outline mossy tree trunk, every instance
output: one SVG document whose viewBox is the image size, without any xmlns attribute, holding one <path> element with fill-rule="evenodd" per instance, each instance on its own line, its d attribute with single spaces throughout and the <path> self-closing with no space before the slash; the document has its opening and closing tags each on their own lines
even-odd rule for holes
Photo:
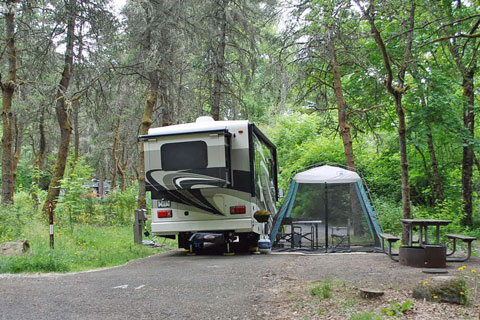
<svg viewBox="0 0 480 320">
<path fill-rule="evenodd" d="M 119 140 L 120 124 L 120 118 L 118 118 L 115 124 L 114 131 L 112 150 L 112 157 L 113 161 L 111 173 L 111 192 L 115 191 L 116 185 L 117 173 L 119 164 L 118 155 Z"/>
<path fill-rule="evenodd" d="M 148 96 L 146 100 L 141 124 L 140 129 L 140 135 L 144 135 L 148 134 L 148 129 L 152 126 L 153 120 L 152 121 L 154 107 L 156 103 L 158 93 L 159 79 L 158 72 L 157 70 L 149 72 L 149 91 Z M 139 154 L 138 173 L 137 177 L 139 185 L 139 190 L 137 202 L 138 209 L 146 209 L 146 197 L 145 174 L 145 165 L 144 144 L 140 142 L 139 147 Z"/>
<path fill-rule="evenodd" d="M 71 125 L 67 108 L 67 101 L 66 96 L 67 92 L 73 72 L 73 51 L 74 45 L 76 13 L 76 0 L 71 0 L 68 5 L 68 15 L 65 58 L 63 73 L 55 95 L 56 101 L 55 110 L 60 130 L 60 141 L 57 154 L 56 161 L 43 210 L 47 213 L 49 203 L 52 203 L 55 209 L 55 202 L 60 192 L 60 180 L 63 179 L 64 174 L 68 157 L 70 141 L 73 129 Z"/>
<path fill-rule="evenodd" d="M 121 158 L 117 165 L 118 172 L 120 176 L 120 189 L 122 192 L 126 190 L 126 175 L 127 163 L 125 154 L 126 152 L 126 148 L 124 142 L 122 145 L 122 149 Z"/>
<path fill-rule="evenodd" d="M 2 204 L 12 204 L 14 191 L 13 166 L 14 159 L 13 150 L 13 121 L 12 102 L 16 87 L 17 73 L 17 53 L 15 37 L 15 30 L 16 26 L 15 19 L 15 8 L 17 1 L 13 0 L 6 0 L 6 11 L 4 14 L 6 23 L 5 32 L 7 60 L 8 62 L 8 75 L 5 81 L 0 82 L 2 93 L 2 181 Z"/>
<path fill-rule="evenodd" d="M 18 164 L 21 157 L 21 151 L 23 143 L 23 139 L 26 123 L 26 115 L 24 110 L 22 110 L 19 115 L 14 117 L 15 137 L 14 152 L 13 154 L 12 173 L 13 182 L 12 187 L 12 194 L 14 194 L 16 182 Z"/>
<path fill-rule="evenodd" d="M 218 8 L 216 11 L 215 17 L 218 24 L 219 33 L 218 36 L 218 42 L 214 59 L 215 59 L 213 71 L 213 84 L 211 100 L 211 115 L 214 120 L 220 120 L 220 106 L 225 69 L 225 54 L 227 35 L 227 8 L 230 0 L 223 0 L 218 2 Z"/>
</svg>

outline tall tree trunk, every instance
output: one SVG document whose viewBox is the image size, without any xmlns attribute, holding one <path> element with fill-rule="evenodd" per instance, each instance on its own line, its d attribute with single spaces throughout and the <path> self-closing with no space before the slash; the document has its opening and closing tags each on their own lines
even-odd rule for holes
<svg viewBox="0 0 480 320">
<path fill-rule="evenodd" d="M 148 134 L 148 130 L 153 122 L 152 118 L 153 114 L 153 110 L 157 100 L 159 81 L 158 72 L 157 70 L 149 72 L 149 83 L 150 81 L 149 93 L 145 103 L 145 106 L 140 129 L 140 135 L 144 135 Z M 139 147 L 139 162 L 138 173 L 137 177 L 139 185 L 139 189 L 137 203 L 138 209 L 146 209 L 146 197 L 145 174 L 145 167 L 144 144 L 140 142 Z"/>
<path fill-rule="evenodd" d="M 16 63 L 17 59 L 17 55 L 15 39 L 15 6 L 17 1 L 11 0 L 7 0 L 7 9 L 5 14 L 6 28 L 6 40 L 8 67 L 8 75 L 5 81 L 1 82 L 2 96 L 2 169 L 2 204 L 13 204 L 13 197 L 14 183 L 12 171 L 13 161 L 13 156 L 12 152 L 13 144 L 13 129 L 12 124 L 13 120 L 12 103 L 16 85 L 17 67 Z"/>
<path fill-rule="evenodd" d="M 347 104 L 343 92 L 341 81 L 341 76 L 334 43 L 332 38 L 330 39 L 329 44 L 331 58 L 333 78 L 333 88 L 335 93 L 336 101 L 338 112 L 338 118 L 340 133 L 344 147 L 346 166 L 351 170 L 355 170 L 354 155 L 351 135 L 350 130 L 350 124 L 347 118 Z"/>
<path fill-rule="evenodd" d="M 432 206 L 443 203 L 444 201 L 444 196 L 442 180 L 436 156 L 435 146 L 434 145 L 432 132 L 431 125 L 427 117 L 426 121 L 425 126 L 427 130 L 427 143 L 428 149 L 430 156 L 430 163 L 432 168 L 433 174 L 433 185 L 432 192 L 433 196 L 432 201 Z M 425 94 L 421 80 L 415 68 L 412 68 L 412 75 L 416 82 L 418 87 L 421 89 L 419 97 L 421 104 L 423 110 L 428 114 L 428 107 Z M 428 173 L 428 178 L 430 181 L 430 176 Z"/>
<path fill-rule="evenodd" d="M 99 198 L 103 198 L 105 194 L 105 173 L 106 171 L 103 163 L 100 163 L 99 177 L 98 182 L 98 196 Z"/>
<path fill-rule="evenodd" d="M 113 142 L 112 151 L 113 167 L 111 171 L 111 186 L 110 184 L 111 190 L 109 191 L 114 192 L 116 187 L 116 185 L 117 173 L 119 161 L 118 160 L 118 150 L 119 140 L 120 122 L 120 118 L 118 118 L 116 124 L 115 123 Z"/>
<path fill-rule="evenodd" d="M 396 74 L 397 78 L 397 85 L 393 86 L 393 77 L 394 75 L 390 61 L 390 55 L 387 49 L 380 33 L 371 14 L 373 8 L 371 2 L 369 9 L 365 10 L 361 5 L 359 0 L 355 0 L 356 4 L 360 8 L 370 24 L 372 36 L 376 42 L 382 56 L 387 74 L 387 77 L 384 82 L 387 90 L 395 99 L 395 107 L 398 120 L 398 126 L 397 130 L 399 138 L 399 143 L 401 174 L 402 213 L 404 219 L 408 219 L 412 217 L 411 212 L 411 207 L 409 178 L 406 133 L 406 128 L 405 111 L 402 104 L 402 97 L 408 89 L 405 85 L 405 76 L 407 67 L 410 62 L 413 39 L 414 23 L 416 4 L 414 0 L 410 1 L 411 8 L 409 14 L 408 29 L 407 33 L 408 37 L 404 52 L 403 60 L 399 65 L 399 69 Z M 409 237 L 409 229 L 404 224 L 402 235 L 402 243 L 406 244 Z"/>
<path fill-rule="evenodd" d="M 227 7 L 230 0 L 224 0 L 217 2 L 219 7 L 216 14 L 216 18 L 219 24 L 220 31 L 218 41 L 219 39 L 218 47 L 216 48 L 214 70 L 214 79 L 211 102 L 211 114 L 214 120 L 220 120 L 220 106 L 222 91 L 222 84 L 224 76 L 225 58 L 226 38 L 227 16 L 226 18 Z"/>
<path fill-rule="evenodd" d="M 466 101 L 463 107 L 463 122 L 465 129 L 469 131 L 470 136 L 463 140 L 462 178 L 462 189 L 463 211 L 464 216 L 462 224 L 470 226 L 473 224 L 472 218 L 473 204 L 473 181 L 472 183 L 474 154 L 473 150 L 474 138 L 474 124 L 475 120 L 474 107 L 474 78 L 477 67 L 477 61 L 479 46 L 475 37 L 469 38 L 463 44 L 457 41 L 452 41 L 454 38 L 446 37 L 446 43 L 451 54 L 455 62 L 456 66 L 462 77 L 463 96 L 465 97 Z M 455 19 L 453 15 L 452 8 L 448 3 L 445 3 L 445 13 L 448 21 L 453 23 L 445 24 L 450 26 L 454 24 Z M 470 35 L 474 35 L 480 26 L 479 21 L 476 21 L 470 31 Z M 462 2 L 458 1 L 458 8 L 462 8 Z M 449 30 L 453 34 L 453 30 Z"/>
<path fill-rule="evenodd" d="M 39 119 L 39 151 L 35 152 L 34 169 L 36 171 L 34 174 L 33 182 L 38 188 L 39 182 L 39 177 L 40 173 L 43 168 L 44 159 L 46 151 L 46 142 L 44 113 L 45 111 L 43 107 Z M 33 197 L 36 199 L 36 196 Z"/>
<path fill-rule="evenodd" d="M 78 161 L 80 153 L 80 141 L 79 120 L 79 115 L 80 103 L 78 98 L 74 98 L 72 102 L 73 115 L 74 145 L 74 165 L 76 165 Z"/>
<path fill-rule="evenodd" d="M 438 165 L 433 139 L 431 127 L 427 120 L 426 126 L 427 132 L 427 144 L 430 156 L 430 160 L 433 172 L 433 180 L 435 197 L 434 198 L 434 204 L 436 203 L 440 204 L 444 202 L 444 195 L 442 181 Z M 423 92 L 420 97 L 421 104 L 423 109 L 426 110 L 428 109 Z"/>
<path fill-rule="evenodd" d="M 117 166 L 118 172 L 120 175 L 120 188 L 121 192 L 125 191 L 126 189 L 126 176 L 125 178 L 126 172 L 127 162 L 125 159 L 125 154 L 126 150 L 125 145 L 124 143 L 122 146 L 122 151 L 121 158 Z"/>
<path fill-rule="evenodd" d="M 15 127 L 15 140 L 14 153 L 12 167 L 12 176 L 13 180 L 12 189 L 12 193 L 13 195 L 16 183 L 17 171 L 18 165 L 21 155 L 21 151 L 23 143 L 23 138 L 25 129 L 26 121 L 26 116 L 25 111 L 20 111 L 20 117 L 16 116 L 14 121 Z"/>
<path fill-rule="evenodd" d="M 56 200 L 60 192 L 60 180 L 63 178 L 67 161 L 71 135 L 73 130 L 69 118 L 67 107 L 66 95 L 70 82 L 73 71 L 73 59 L 74 35 L 76 16 L 76 0 L 70 0 L 68 10 L 69 17 L 68 18 L 67 30 L 66 47 L 64 68 L 60 82 L 56 92 L 56 104 L 55 109 L 58 122 L 60 129 L 60 141 L 57 154 L 55 167 L 49 187 L 45 204 L 43 209 L 46 213 L 51 202 L 55 209 L 56 204 Z"/>
<path fill-rule="evenodd" d="M 168 91 L 168 87 L 165 80 L 165 77 L 162 77 L 159 81 L 159 85 L 158 96 L 159 104 L 161 108 L 162 112 L 161 117 L 162 118 L 161 122 L 162 126 L 169 126 L 171 123 L 171 114 L 173 110 L 170 105 L 170 99 Z"/>
<path fill-rule="evenodd" d="M 398 130 L 400 155 L 401 173 L 401 183 L 402 205 L 403 218 L 408 219 L 412 218 L 411 211 L 410 187 L 409 182 L 408 159 L 407 150 L 406 131 L 405 111 L 402 105 L 402 94 L 397 93 L 395 96 L 395 103 L 397 116 L 399 121 L 398 124 Z M 409 236 L 408 228 L 404 225 L 402 236 L 402 242 L 406 243 Z"/>
<path fill-rule="evenodd" d="M 431 174 L 427 164 L 426 158 L 422 151 L 420 147 L 416 145 L 414 145 L 415 148 L 420 155 L 421 157 L 426 179 L 430 189 L 430 201 L 425 201 L 425 203 L 429 202 L 429 206 L 434 207 L 435 203 L 435 188 L 434 184 L 432 180 Z"/>
<path fill-rule="evenodd" d="M 347 109 L 348 105 L 344 96 L 341 80 L 340 66 L 337 59 L 334 37 L 333 31 L 330 31 L 328 43 L 328 49 L 330 54 L 333 80 L 333 89 L 335 94 L 338 114 L 338 119 L 340 135 L 344 146 L 345 159 L 347 168 L 350 170 L 355 171 L 354 155 L 351 135 L 350 130 L 350 124 L 347 115 Z M 354 185 L 350 185 L 350 208 L 352 212 L 352 221 L 354 234 L 361 232 L 362 228 L 361 214 L 362 209 L 358 200 L 358 195 Z M 350 222 L 348 222 L 348 227 L 350 227 Z"/>
<path fill-rule="evenodd" d="M 473 184 L 472 180 L 473 172 L 473 143 L 470 141 L 464 141 L 462 167 L 462 193 L 464 218 L 463 221 L 464 224 L 470 226 L 473 224 L 472 216 L 473 208 L 473 201 L 472 197 L 473 191 Z M 472 69 L 463 74 L 463 79 L 462 84 L 464 97 L 467 99 L 466 104 L 464 107 L 463 120 L 465 128 L 469 131 L 471 141 L 474 137 L 474 120 L 475 122 L 474 105 L 474 70 Z"/>
</svg>

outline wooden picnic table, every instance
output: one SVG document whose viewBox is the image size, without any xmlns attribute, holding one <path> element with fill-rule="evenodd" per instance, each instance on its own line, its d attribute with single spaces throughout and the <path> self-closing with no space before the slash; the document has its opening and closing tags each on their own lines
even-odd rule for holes
<svg viewBox="0 0 480 320">
<path fill-rule="evenodd" d="M 451 220 L 424 219 L 401 219 L 401 222 L 408 227 L 409 233 L 408 246 L 413 246 L 413 232 L 414 227 L 419 227 L 419 231 L 418 244 L 420 246 L 429 245 L 431 244 L 428 237 L 428 227 L 435 227 L 436 231 L 435 244 L 440 246 L 440 226 L 445 226 L 451 223 Z"/>
</svg>

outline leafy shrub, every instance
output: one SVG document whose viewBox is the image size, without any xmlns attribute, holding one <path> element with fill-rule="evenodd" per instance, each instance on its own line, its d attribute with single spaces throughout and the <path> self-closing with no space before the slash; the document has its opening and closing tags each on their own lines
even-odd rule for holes
<svg viewBox="0 0 480 320">
<path fill-rule="evenodd" d="M 119 224 L 123 225 L 131 223 L 133 218 L 133 213 L 136 206 L 136 198 L 138 191 L 138 185 L 133 185 L 122 192 L 117 188 L 102 198 L 98 198 L 92 194 L 89 187 L 85 187 L 85 183 L 90 179 L 93 172 L 92 168 L 85 164 L 81 157 L 73 170 L 70 163 L 64 179 L 61 182 L 62 193 L 58 198 L 58 202 L 56 210 L 56 218 L 59 225 L 69 225 L 72 233 L 74 223 L 93 224 Z"/>
<path fill-rule="evenodd" d="M 401 203 L 396 203 L 391 200 L 387 198 L 377 198 L 373 200 L 375 210 L 379 223 L 382 228 L 383 232 L 387 233 L 396 234 L 401 234 L 402 230 L 402 224 L 400 220 L 402 217 L 402 210 Z"/>
<path fill-rule="evenodd" d="M 410 311 L 413 306 L 414 305 L 412 301 L 408 300 L 407 300 L 402 304 L 396 302 L 392 302 L 388 308 L 383 308 L 381 312 L 389 316 L 401 316 Z"/>
<path fill-rule="evenodd" d="M 14 241 L 25 237 L 25 231 L 28 227 L 30 222 L 37 218 L 37 213 L 35 210 L 34 202 L 27 192 L 21 190 L 15 193 L 14 201 L 15 205 L 4 206 L 6 205 L 0 206 L 0 242 L 10 241 Z"/>
<path fill-rule="evenodd" d="M 133 214 L 137 204 L 136 201 L 136 197 L 138 193 L 138 185 L 135 184 L 126 189 L 125 191 L 121 192 L 118 188 L 105 197 L 101 203 L 102 208 L 105 222 L 110 224 L 114 223 L 125 224 L 132 222 Z"/>
</svg>

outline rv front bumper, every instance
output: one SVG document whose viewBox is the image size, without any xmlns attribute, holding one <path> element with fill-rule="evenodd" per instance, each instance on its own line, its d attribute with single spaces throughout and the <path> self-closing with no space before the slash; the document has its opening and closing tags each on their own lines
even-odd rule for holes
<svg viewBox="0 0 480 320">
<path fill-rule="evenodd" d="M 245 219 L 198 220 L 172 221 L 152 222 L 151 230 L 154 235 L 170 235 L 182 232 L 218 231 L 250 232 L 252 232 L 254 228 L 254 221 L 250 217 Z"/>
</svg>

